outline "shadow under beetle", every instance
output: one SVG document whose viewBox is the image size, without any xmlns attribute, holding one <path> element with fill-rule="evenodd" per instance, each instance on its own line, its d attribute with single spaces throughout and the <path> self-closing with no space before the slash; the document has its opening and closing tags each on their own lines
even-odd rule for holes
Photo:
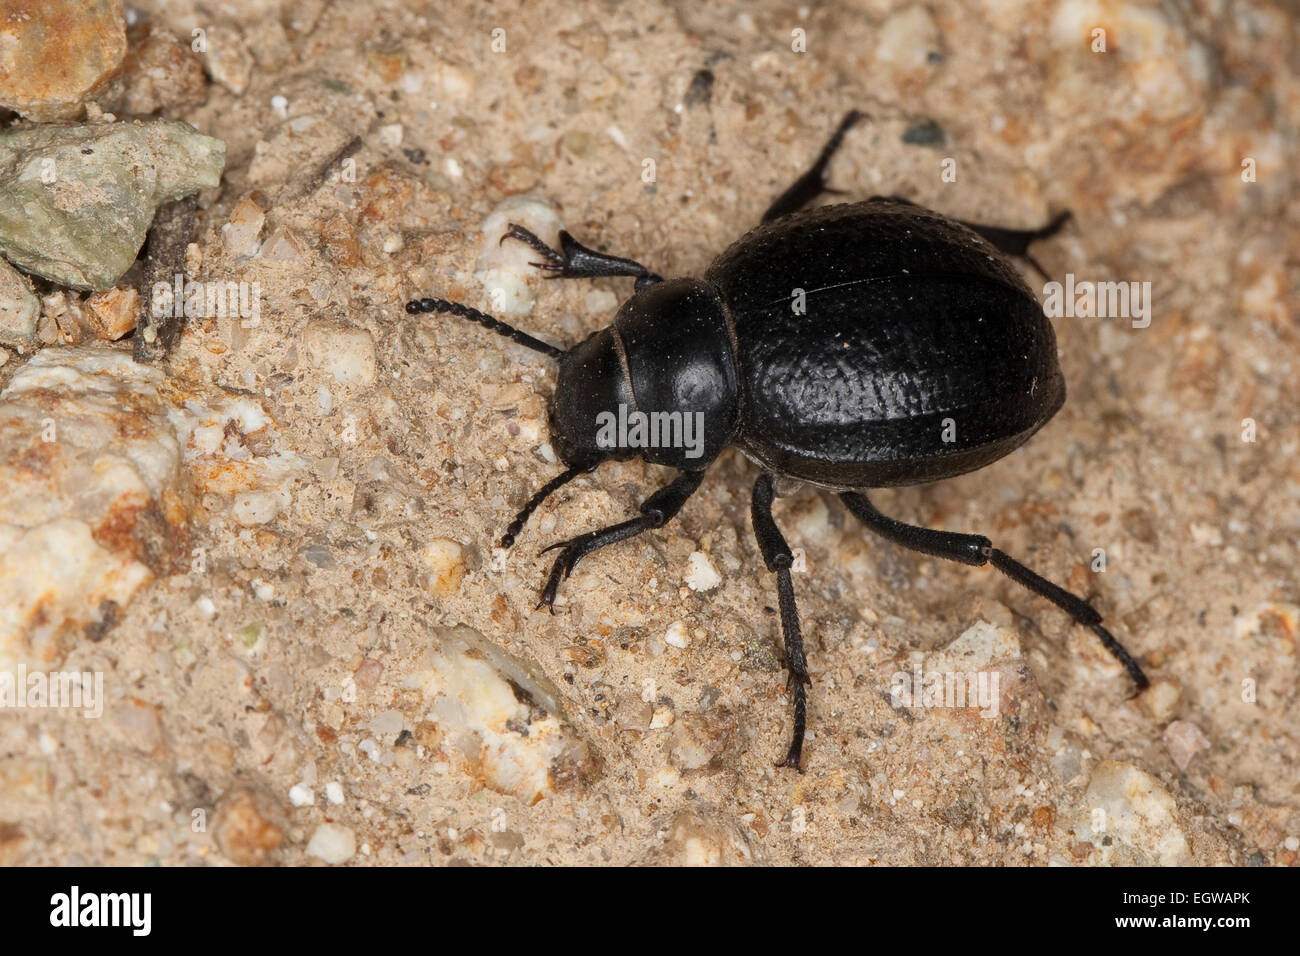
<svg viewBox="0 0 1300 956">
<path fill-rule="evenodd" d="M 409 301 L 407 313 L 449 313 L 480 324 L 560 362 L 550 410 L 552 442 L 567 469 L 536 492 L 510 524 L 501 545 L 509 548 L 532 513 L 555 489 L 606 460 L 637 458 L 679 469 L 676 479 L 643 501 L 639 517 L 550 546 L 559 550 L 537 606 L 552 606 L 559 585 L 584 556 L 669 522 L 701 484 L 707 465 L 734 443 L 762 469 L 752 493 L 752 524 L 765 564 L 774 575 L 794 707 L 793 739 L 781 765 L 799 768 L 805 731 L 808 675 L 791 575 L 793 556 L 771 513 L 776 486 L 803 481 L 837 492 L 848 510 L 872 531 L 905 548 L 974 566 L 989 564 L 1052 603 L 1096 634 L 1141 690 L 1149 684 L 1138 663 L 1103 626 L 1097 610 L 1000 551 L 985 536 L 925 529 L 900 522 L 878 512 L 861 489 L 924 483 L 976 470 L 1017 449 L 1061 408 L 1066 394 L 1052 325 L 1006 254 L 1026 257 L 1029 243 L 1056 233 L 1068 213 L 1039 230 L 1021 231 L 957 222 L 902 199 L 887 197 L 800 211 L 824 191 L 827 164 L 859 114 L 847 115 L 811 168 L 768 208 L 761 223 L 718 257 L 702 279 L 664 279 L 633 260 L 594 252 L 561 231 L 559 251 L 513 223 L 506 235 L 535 249 L 549 278 L 634 277 L 636 290 L 610 325 L 565 352 L 465 305 L 431 297 Z M 683 447 L 606 447 L 599 425 L 619 409 L 703 415 L 703 439 L 692 457 Z"/>
</svg>

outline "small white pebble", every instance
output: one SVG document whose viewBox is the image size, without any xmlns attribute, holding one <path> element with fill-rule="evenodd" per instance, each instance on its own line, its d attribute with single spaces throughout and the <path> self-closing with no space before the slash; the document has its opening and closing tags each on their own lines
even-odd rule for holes
<svg viewBox="0 0 1300 956">
<path fill-rule="evenodd" d="M 666 633 L 664 639 L 668 645 L 681 649 L 687 649 L 690 645 L 690 635 L 684 623 L 678 621 L 670 625 Z"/>
<path fill-rule="evenodd" d="M 216 611 L 214 603 L 211 599 L 205 596 L 198 599 L 195 603 L 195 607 L 202 618 L 209 620 L 215 617 Z"/>
<path fill-rule="evenodd" d="M 271 97 L 270 104 L 273 110 L 281 116 L 286 116 L 288 108 L 288 100 L 282 95 L 277 94 Z"/>
<path fill-rule="evenodd" d="M 327 800 L 334 805 L 341 805 L 344 801 L 344 792 L 341 784 L 335 780 L 326 785 L 325 789 Z"/>
<path fill-rule="evenodd" d="M 351 859 L 356 853 L 355 835 L 351 829 L 339 824 L 327 823 L 319 826 L 313 834 L 306 848 L 307 855 L 316 857 L 327 863 L 334 864 L 344 863 Z"/>
<path fill-rule="evenodd" d="M 695 551 L 688 557 L 688 567 L 685 577 L 685 582 L 692 591 L 708 591 L 718 587 L 722 580 L 721 576 L 707 554 L 701 551 Z"/>
<path fill-rule="evenodd" d="M 289 793 L 289 797 L 292 804 L 297 807 L 308 806 L 312 805 L 315 801 L 314 792 L 308 787 L 300 783 L 290 788 Z"/>
<path fill-rule="evenodd" d="M 585 305 L 588 313 L 604 313 L 612 311 L 618 306 L 618 298 L 608 290 L 591 290 L 585 297 Z"/>
</svg>

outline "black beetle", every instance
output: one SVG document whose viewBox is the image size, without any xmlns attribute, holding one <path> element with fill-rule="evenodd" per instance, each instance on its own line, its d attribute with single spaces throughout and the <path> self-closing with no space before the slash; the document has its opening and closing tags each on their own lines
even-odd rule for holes
<svg viewBox="0 0 1300 956">
<path fill-rule="evenodd" d="M 525 242 L 541 255 L 550 278 L 635 277 L 636 291 L 609 326 L 565 352 L 467 306 L 431 297 L 407 302 L 407 313 L 450 313 L 476 322 L 561 362 L 551 409 L 552 442 L 568 469 L 538 491 L 510 524 L 501 544 L 509 548 L 533 511 L 557 488 L 606 460 L 639 457 L 680 470 L 676 478 L 641 504 L 639 517 L 550 546 L 560 549 L 537 606 L 552 605 L 560 582 L 590 552 L 669 522 L 699 486 L 709 463 L 733 443 L 763 469 L 752 491 L 752 523 L 765 564 L 777 577 L 780 615 L 795 709 L 793 738 L 782 765 L 799 768 L 805 728 L 807 671 L 791 577 L 792 553 L 771 515 L 777 480 L 803 481 L 838 492 L 847 509 L 878 535 L 918 552 L 977 566 L 990 564 L 1094 631 L 1141 690 L 1149 684 L 1138 663 L 1104 627 L 1096 609 L 995 548 L 985 536 L 932 530 L 901 523 L 878 512 L 860 489 L 924 483 L 979 469 L 1019 447 L 1060 409 L 1066 395 L 1052 325 L 1006 254 L 1026 257 L 1029 243 L 1056 233 L 1069 213 L 1038 230 L 1022 231 L 957 222 L 894 196 L 799 211 L 824 190 L 828 162 L 859 114 L 847 115 L 811 168 L 768 208 L 762 223 L 728 248 L 700 279 L 663 279 L 633 260 L 594 252 L 561 231 L 558 251 L 515 224 L 504 237 Z M 608 441 L 610 421 L 628 411 L 660 415 L 660 427 L 696 414 L 703 426 L 693 446 Z"/>
</svg>

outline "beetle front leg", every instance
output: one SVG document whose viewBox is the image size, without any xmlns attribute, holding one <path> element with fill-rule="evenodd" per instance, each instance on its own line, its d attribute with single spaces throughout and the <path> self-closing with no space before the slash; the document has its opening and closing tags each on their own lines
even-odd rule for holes
<svg viewBox="0 0 1300 956">
<path fill-rule="evenodd" d="M 877 510 L 863 494 L 845 491 L 840 497 L 848 509 L 871 530 L 891 541 L 915 551 L 973 566 L 983 566 L 989 563 L 1016 582 L 1050 601 L 1070 616 L 1075 622 L 1092 630 L 1126 671 L 1139 691 L 1145 690 L 1150 682 L 1138 663 L 1116 638 L 1101 624 L 1102 616 L 1084 600 L 1054 584 L 998 549 L 985 536 L 932 530 L 909 525 L 886 516 Z"/>
<path fill-rule="evenodd" d="M 555 251 L 530 231 L 512 222 L 501 241 L 512 239 L 523 242 L 541 255 L 546 261 L 531 264 L 548 272 L 547 278 L 576 278 L 635 277 L 638 290 L 662 281 L 661 277 L 634 260 L 600 253 L 581 245 L 567 231 L 561 230 L 559 234 L 561 249 Z"/>
<path fill-rule="evenodd" d="M 751 512 L 755 535 L 768 570 L 776 573 L 781 624 L 794 705 L 794 728 L 791 742 L 785 758 L 777 765 L 799 769 L 806 728 L 807 688 L 810 684 L 791 576 L 793 554 L 772 517 L 773 486 L 771 476 L 765 473 L 756 482 L 753 491 Z"/>
<path fill-rule="evenodd" d="M 703 480 L 705 471 L 682 471 L 675 480 L 648 498 L 640 507 L 641 516 L 606 528 L 589 532 L 572 539 L 554 544 L 545 549 L 542 553 L 557 549 L 563 549 L 554 563 L 537 607 L 547 606 L 552 609 L 560 582 L 571 574 L 574 568 L 583 557 L 603 547 L 635 536 L 647 530 L 662 527 L 678 513 Z"/>
</svg>

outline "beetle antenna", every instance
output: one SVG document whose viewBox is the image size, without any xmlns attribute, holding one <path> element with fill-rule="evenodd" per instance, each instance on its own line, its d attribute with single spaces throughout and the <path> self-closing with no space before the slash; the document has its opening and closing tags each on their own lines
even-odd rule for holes
<svg viewBox="0 0 1300 956">
<path fill-rule="evenodd" d="M 511 339 L 512 341 L 553 358 L 558 358 L 566 354 L 564 350 L 544 342 L 501 321 L 492 316 L 462 304 L 442 299 L 424 298 L 407 301 L 405 308 L 408 314 L 433 313 L 449 313 L 474 322 Z"/>
<path fill-rule="evenodd" d="M 564 472 L 546 483 L 542 488 L 537 491 L 511 522 L 501 540 L 501 547 L 508 549 L 512 546 L 517 535 L 536 509 L 550 495 L 564 485 L 589 469 L 579 468 L 570 468 Z"/>
</svg>

